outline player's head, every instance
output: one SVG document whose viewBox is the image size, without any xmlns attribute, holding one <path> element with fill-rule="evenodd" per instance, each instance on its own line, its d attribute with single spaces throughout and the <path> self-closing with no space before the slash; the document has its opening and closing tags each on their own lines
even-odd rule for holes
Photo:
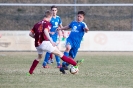
<svg viewBox="0 0 133 88">
<path fill-rule="evenodd" d="M 78 22 L 82 22 L 84 20 L 85 12 L 83 11 L 78 11 L 77 16 L 77 20 Z"/>
<path fill-rule="evenodd" d="M 52 16 L 52 12 L 49 10 L 47 10 L 44 15 L 44 19 L 45 17 L 49 22 L 51 20 Z"/>
<path fill-rule="evenodd" d="M 52 7 L 51 5 L 51 9 L 53 16 L 56 16 L 57 12 L 57 7 L 53 5 Z"/>
</svg>

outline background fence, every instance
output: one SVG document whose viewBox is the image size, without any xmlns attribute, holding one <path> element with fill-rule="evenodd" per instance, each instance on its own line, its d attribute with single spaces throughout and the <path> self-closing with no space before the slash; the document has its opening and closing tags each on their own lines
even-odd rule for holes
<svg viewBox="0 0 133 88">
<path fill-rule="evenodd" d="M 70 22 L 75 19 L 75 14 L 78 10 L 82 10 L 86 12 L 86 16 L 85 21 L 89 27 L 90 29 L 90 31 L 132 31 L 133 29 L 133 4 L 22 4 L 4 3 L 0 3 L 0 20 L 1 18 L 0 25 L 0 30 L 30 30 L 34 24 L 43 18 L 44 12 L 46 10 L 50 9 L 50 6 L 54 5 L 58 6 L 58 15 L 62 18 L 63 24 L 64 26 L 68 24 Z"/>
</svg>

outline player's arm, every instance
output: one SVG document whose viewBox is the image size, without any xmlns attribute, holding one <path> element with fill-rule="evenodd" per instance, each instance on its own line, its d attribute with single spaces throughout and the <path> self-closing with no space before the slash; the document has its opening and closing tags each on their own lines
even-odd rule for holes
<svg viewBox="0 0 133 88">
<path fill-rule="evenodd" d="M 61 30 L 64 35 L 64 30 L 66 30 L 70 28 L 69 26 L 64 26 L 66 27 L 59 28 L 59 26 L 57 30 Z"/>
<path fill-rule="evenodd" d="M 44 33 L 49 40 L 53 46 L 56 46 L 56 42 L 55 44 L 49 34 L 49 32 L 47 28 L 45 28 L 44 31 Z"/>
<path fill-rule="evenodd" d="M 59 28 L 63 28 L 62 24 L 59 24 Z"/>
<path fill-rule="evenodd" d="M 87 28 L 84 28 L 84 31 L 87 33 L 89 30 L 88 26 Z"/>
<path fill-rule="evenodd" d="M 61 28 L 58 28 L 58 30 L 65 30 L 69 29 L 69 26 L 65 26 Z"/>
<path fill-rule="evenodd" d="M 58 28 L 63 28 L 62 23 L 62 21 L 60 17 L 59 19 L 59 23 Z M 62 29 L 61 32 L 63 33 Z"/>
<path fill-rule="evenodd" d="M 84 30 L 86 33 L 90 30 L 89 29 L 86 24 L 85 22 L 84 26 Z"/>
<path fill-rule="evenodd" d="M 61 39 L 61 35 L 64 34 L 63 30 L 58 30 L 59 41 L 58 45 L 60 43 Z M 58 28 L 63 28 L 62 24 L 59 24 Z"/>
<path fill-rule="evenodd" d="M 60 29 L 63 35 L 63 38 L 66 38 L 64 30 L 70 29 L 69 25 L 61 28 L 58 28 L 59 31 Z"/>
</svg>

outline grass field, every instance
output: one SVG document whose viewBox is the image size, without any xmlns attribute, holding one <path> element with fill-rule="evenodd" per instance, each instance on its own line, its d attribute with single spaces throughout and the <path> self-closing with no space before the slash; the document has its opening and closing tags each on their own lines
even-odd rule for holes
<svg viewBox="0 0 133 88">
<path fill-rule="evenodd" d="M 59 68 L 58 70 L 56 67 L 55 61 L 52 65 L 51 63 L 49 69 L 43 69 L 41 65 L 43 60 L 41 61 L 37 67 L 34 72 L 34 75 L 30 76 L 26 76 L 26 71 L 27 73 L 33 61 L 37 56 L 36 52 L 0 52 L 0 88 L 133 88 L 133 52 L 79 52 L 77 56 L 76 60 L 83 58 L 85 59 L 84 63 L 79 67 L 79 73 L 75 75 L 70 74 L 68 70 L 67 72 L 68 73 L 64 75 L 59 72 Z"/>
</svg>

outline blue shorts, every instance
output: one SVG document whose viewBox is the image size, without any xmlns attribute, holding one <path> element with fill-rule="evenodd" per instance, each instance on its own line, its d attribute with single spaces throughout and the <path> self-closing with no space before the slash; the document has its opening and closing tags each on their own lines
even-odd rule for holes
<svg viewBox="0 0 133 88">
<path fill-rule="evenodd" d="M 75 43 L 73 40 L 68 38 L 66 41 L 66 45 L 70 45 L 71 47 L 70 51 L 69 52 L 69 56 L 70 56 L 74 59 L 75 58 L 79 48 L 79 43 Z"/>
</svg>

